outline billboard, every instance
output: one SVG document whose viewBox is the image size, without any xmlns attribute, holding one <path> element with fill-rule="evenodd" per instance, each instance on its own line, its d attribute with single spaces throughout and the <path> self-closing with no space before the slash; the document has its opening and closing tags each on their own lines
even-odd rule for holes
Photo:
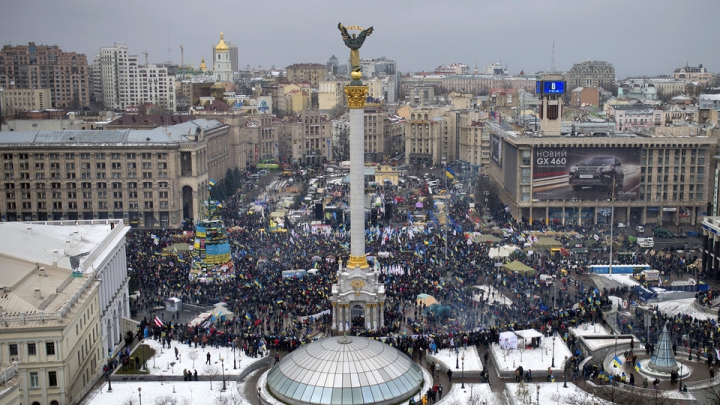
<svg viewBox="0 0 720 405">
<path fill-rule="evenodd" d="M 491 135 L 491 158 L 498 166 L 502 167 L 502 139 L 495 135 Z"/>
<path fill-rule="evenodd" d="M 544 200 L 569 199 L 609 199 L 613 193 L 615 199 L 629 200 L 638 198 L 640 182 L 640 148 L 627 147 L 619 148 L 610 148 L 588 147 L 584 148 L 568 147 L 553 147 L 551 148 L 536 148 L 533 152 L 533 199 Z"/>
</svg>

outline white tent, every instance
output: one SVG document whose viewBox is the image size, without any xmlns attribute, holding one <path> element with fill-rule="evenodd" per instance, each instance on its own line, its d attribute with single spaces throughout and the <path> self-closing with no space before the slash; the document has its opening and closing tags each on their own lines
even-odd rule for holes
<svg viewBox="0 0 720 405">
<path fill-rule="evenodd" d="M 505 258 L 509 257 L 512 253 L 519 249 L 519 247 L 512 245 L 505 245 L 498 248 L 490 248 L 488 255 L 491 258 L 497 258 L 495 257 Z"/>
<path fill-rule="evenodd" d="M 501 349 L 517 349 L 517 337 L 515 333 L 509 331 L 500 333 L 499 338 L 499 345 Z"/>
<path fill-rule="evenodd" d="M 528 330 L 524 330 L 516 331 L 515 334 L 519 337 L 525 339 L 530 339 L 534 338 L 543 337 L 543 335 L 539 332 L 533 329 L 526 329 Z"/>
</svg>

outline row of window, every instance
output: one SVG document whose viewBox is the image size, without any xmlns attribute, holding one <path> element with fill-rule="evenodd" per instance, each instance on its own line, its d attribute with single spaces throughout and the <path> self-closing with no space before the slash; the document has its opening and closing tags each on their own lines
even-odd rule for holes
<svg viewBox="0 0 720 405">
<path fill-rule="evenodd" d="M 35 342 L 29 342 L 26 344 L 28 356 L 32 356 L 37 355 L 37 346 Z M 55 342 L 45 342 L 46 351 L 46 355 L 55 355 Z M 19 352 L 18 345 L 14 343 L 12 343 L 8 345 L 9 347 L 9 352 L 10 356 L 18 356 Z"/>
<path fill-rule="evenodd" d="M 102 189 L 109 188 L 106 182 L 98 182 L 94 183 L 88 182 L 81 182 L 81 188 L 85 190 L 92 189 L 95 183 L 95 188 Z M 124 183 L 118 182 L 110 183 L 112 189 L 122 189 L 124 184 L 126 184 L 128 189 L 134 189 L 138 188 L 138 182 L 132 182 Z M 14 190 L 16 183 L 8 182 L 3 186 L 7 190 Z M 62 183 L 52 182 L 50 188 L 55 190 L 62 188 Z M 77 184 L 73 182 L 66 183 L 66 189 L 77 189 Z M 142 182 L 142 188 L 153 188 L 153 182 Z M 158 188 L 168 188 L 169 184 L 168 182 L 157 182 Z M 20 189 L 31 189 L 31 183 L 20 183 Z M 35 183 L 36 189 L 45 189 L 45 183 Z"/>
<path fill-rule="evenodd" d="M 99 153 L 94 153 L 95 159 L 106 159 L 107 156 L 114 160 L 121 159 L 124 155 L 126 159 L 136 159 L 139 154 L 142 160 L 151 159 L 155 154 L 157 158 L 163 160 L 169 158 L 167 153 L 116 153 Z M 90 159 L 93 154 L 91 153 L 63 153 L 65 154 L 55 153 L 48 153 L 47 155 L 50 160 L 59 160 L 62 154 L 67 161 L 74 159 L 78 154 L 81 160 Z M 31 154 L 27 153 L 19 153 L 15 154 L 11 153 L 3 153 L 3 160 L 12 160 L 15 156 L 20 160 L 28 160 Z M 35 160 L 41 160 L 45 159 L 45 153 L 34 153 L 32 155 Z"/>
<path fill-rule="evenodd" d="M 11 200 L 15 199 L 16 195 L 20 195 L 22 200 L 27 200 L 32 199 L 32 192 L 22 192 L 17 194 L 13 191 L 8 191 L 6 194 L 6 199 Z M 35 194 L 37 199 L 46 199 L 48 194 L 47 192 L 41 191 Z M 97 199 L 107 199 L 107 191 L 97 191 Z M 113 198 L 118 199 L 123 199 L 123 191 L 114 191 L 112 194 Z M 62 193 L 58 191 L 54 191 L 50 194 L 53 199 L 62 199 Z M 66 195 L 68 199 L 77 199 L 77 192 L 73 191 L 68 191 Z M 160 191 L 157 196 L 161 199 L 168 199 L 169 192 L 165 191 Z M 84 191 L 81 196 L 85 199 L 93 199 L 92 192 L 88 191 Z M 153 199 L 153 191 L 145 191 L 143 194 L 143 198 L 148 199 Z M 138 194 L 137 191 L 130 190 L 126 195 L 130 198 L 137 198 Z"/>
<path fill-rule="evenodd" d="M 16 165 L 12 162 L 6 162 L 2 165 L 4 170 L 14 170 Z M 21 162 L 17 165 L 20 170 L 29 170 L 30 166 L 28 162 Z M 65 162 L 65 170 L 75 170 L 76 166 L 75 162 Z M 136 162 L 127 162 L 126 165 L 127 170 L 136 170 L 138 166 Z M 114 170 L 122 170 L 122 163 L 118 162 L 112 162 L 110 167 Z M 98 170 L 105 170 L 107 166 L 105 162 L 96 162 L 95 167 Z M 45 162 L 35 162 L 35 170 L 45 170 Z M 88 162 L 82 162 L 79 167 L 83 170 L 90 170 L 92 165 Z M 142 162 L 141 167 L 143 169 L 153 169 L 153 164 L 150 162 Z M 168 166 L 167 162 L 157 162 L 157 168 L 162 170 L 167 168 Z M 60 163 L 50 163 L 49 168 L 52 170 L 60 170 Z"/>
<path fill-rule="evenodd" d="M 123 172 L 112 172 L 109 178 L 106 172 L 96 172 L 95 179 L 123 179 Z M 58 180 L 62 179 L 61 173 L 51 172 L 49 177 L 46 177 L 46 173 L 42 172 L 36 172 L 34 178 L 36 180 L 43 180 L 47 178 L 49 179 Z M 74 171 L 70 173 L 66 173 L 65 179 L 69 180 L 78 179 L 93 179 L 92 173 L 88 172 L 84 172 L 78 177 Z M 21 180 L 30 180 L 31 176 L 30 173 L 20 171 L 18 179 Z M 16 180 L 15 173 L 4 173 L 3 178 L 5 180 Z M 128 172 L 125 178 L 130 179 L 137 179 L 138 177 L 137 172 Z M 153 175 L 152 172 L 142 172 L 142 179 L 152 179 Z M 157 172 L 157 178 L 168 178 L 168 172 Z"/>
<path fill-rule="evenodd" d="M 82 205 L 82 209 L 87 210 L 92 210 L 96 209 L 101 210 L 107 210 L 109 206 L 107 202 L 103 201 L 99 201 L 96 205 L 89 201 L 84 201 Z M 52 202 L 52 210 L 57 211 L 61 211 L 66 209 L 71 210 L 75 210 L 79 209 L 78 203 L 74 201 L 70 201 L 64 208 L 62 202 Z M 16 211 L 18 206 L 17 202 L 6 202 L 6 210 L 10 212 Z M 46 202 L 37 202 L 36 207 L 37 211 L 47 211 L 49 206 Z M 33 210 L 31 202 L 23 202 L 19 205 L 23 211 L 28 211 Z M 123 210 L 125 206 L 123 201 L 114 201 L 112 205 L 115 210 Z M 127 205 L 129 210 L 135 210 L 139 209 L 139 203 L 136 201 L 130 201 Z M 155 205 L 153 201 L 144 201 L 142 206 L 146 209 L 154 209 Z M 165 209 L 169 208 L 169 201 L 160 201 L 158 204 L 158 208 Z"/>
</svg>

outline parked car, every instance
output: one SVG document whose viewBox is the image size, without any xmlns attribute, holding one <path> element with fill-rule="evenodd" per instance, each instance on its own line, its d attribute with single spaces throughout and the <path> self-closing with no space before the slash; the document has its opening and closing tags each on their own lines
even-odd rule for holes
<svg viewBox="0 0 720 405">
<path fill-rule="evenodd" d="M 569 183 L 574 191 L 578 191 L 585 187 L 605 187 L 612 188 L 613 183 L 618 190 L 623 189 L 624 179 L 624 175 L 621 161 L 614 157 L 605 157 L 593 157 L 571 168 L 569 172 Z"/>
<path fill-rule="evenodd" d="M 687 237 L 696 237 L 700 236 L 699 232 L 695 231 L 687 231 L 686 233 Z"/>
<path fill-rule="evenodd" d="M 639 233 L 644 233 L 645 230 L 643 226 L 636 226 L 635 230 Z"/>
<path fill-rule="evenodd" d="M 676 236 L 667 230 L 660 228 L 656 228 L 652 231 L 655 237 L 666 238 L 672 238 Z"/>
</svg>

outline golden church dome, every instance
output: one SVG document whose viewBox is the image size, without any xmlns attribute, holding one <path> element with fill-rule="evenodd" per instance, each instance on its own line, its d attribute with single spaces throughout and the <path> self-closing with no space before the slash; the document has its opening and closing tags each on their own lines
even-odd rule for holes
<svg viewBox="0 0 720 405">
<path fill-rule="evenodd" d="M 200 70 L 203 72 L 204 72 L 208 69 L 207 68 L 204 57 L 202 58 L 200 66 Z"/>
<path fill-rule="evenodd" d="M 221 52 L 225 52 L 229 51 L 229 47 L 228 46 L 225 42 L 224 39 L 224 35 L 222 31 L 220 34 L 220 42 L 217 44 L 215 48 L 216 52 L 221 51 Z"/>
</svg>

